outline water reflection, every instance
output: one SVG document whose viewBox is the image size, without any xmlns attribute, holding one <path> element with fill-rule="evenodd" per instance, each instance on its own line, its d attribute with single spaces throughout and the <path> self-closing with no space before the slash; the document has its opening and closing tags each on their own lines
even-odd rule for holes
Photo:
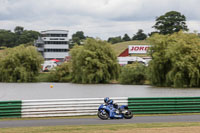
<svg viewBox="0 0 200 133">
<path fill-rule="evenodd" d="M 185 96 L 200 96 L 200 89 L 195 88 L 193 89 L 186 89 L 162 88 L 154 87 L 146 85 L 130 85 L 108 84 L 96 84 L 90 85 L 86 84 L 82 84 L 60 83 L 0 83 L 0 101 L 5 100 L 20 100 L 41 99 L 57 99 L 76 98 L 80 98 L 107 97 L 105 96 L 114 97 L 164 97 Z M 53 85 L 53 87 L 49 86 Z"/>
</svg>

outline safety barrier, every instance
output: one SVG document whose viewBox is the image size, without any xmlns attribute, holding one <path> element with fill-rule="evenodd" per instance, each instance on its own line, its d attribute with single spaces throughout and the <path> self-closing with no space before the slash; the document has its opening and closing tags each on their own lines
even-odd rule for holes
<svg viewBox="0 0 200 133">
<path fill-rule="evenodd" d="M 131 111 L 135 114 L 161 114 L 178 113 L 199 113 L 200 111 L 200 97 L 152 97 L 148 97 L 146 98 L 128 98 L 128 105 Z"/>
<path fill-rule="evenodd" d="M 92 115 L 96 115 L 99 105 L 103 103 L 103 98 L 77 98 L 75 99 L 60 99 L 38 100 L 33 100 L 11 101 L 1 101 L 0 104 L 0 118 L 5 117 L 41 117 L 64 116 L 71 116 Z M 200 111 L 200 97 L 155 97 L 139 98 L 129 97 L 131 98 L 125 97 L 119 97 L 117 98 L 110 98 L 114 100 L 114 102 L 119 104 L 120 105 L 128 105 L 129 109 L 134 113 L 132 114 L 154 114 L 181 113 L 199 113 Z"/>
<path fill-rule="evenodd" d="M 5 117 L 21 117 L 21 101 L 0 101 L 0 118 Z"/>
<path fill-rule="evenodd" d="M 22 117 L 42 117 L 61 116 L 72 116 L 91 115 L 95 115 L 97 114 L 97 110 L 99 106 L 99 105 L 103 103 L 103 98 L 81 98 L 77 99 L 59 99 L 39 100 L 23 100 L 22 103 L 22 108 L 21 113 L 22 111 Z M 126 97 L 123 97 L 119 98 L 111 98 L 120 105 L 124 104 L 127 105 L 128 98 Z"/>
</svg>

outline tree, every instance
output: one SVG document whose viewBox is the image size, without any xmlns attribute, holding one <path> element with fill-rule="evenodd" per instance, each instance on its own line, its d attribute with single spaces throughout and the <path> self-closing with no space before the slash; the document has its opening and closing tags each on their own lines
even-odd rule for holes
<svg viewBox="0 0 200 133">
<path fill-rule="evenodd" d="M 129 36 L 127 35 L 129 34 L 125 34 L 123 38 L 121 39 L 124 41 L 130 41 L 131 40 Z"/>
<path fill-rule="evenodd" d="M 33 31 L 29 30 L 31 31 L 26 30 L 21 34 L 20 35 L 17 40 L 16 43 L 18 45 L 22 44 L 31 43 L 33 44 L 34 40 L 36 40 L 40 34 L 40 33 L 36 31 Z"/>
<path fill-rule="evenodd" d="M 147 36 L 144 32 L 143 34 L 143 30 L 141 29 L 139 29 L 137 33 L 135 33 L 137 34 L 133 36 L 132 40 L 144 40 L 148 37 Z"/>
<path fill-rule="evenodd" d="M 72 39 L 73 43 L 77 43 L 76 44 L 80 45 L 83 40 L 87 38 L 84 36 L 84 32 L 82 31 L 77 31 L 76 33 L 72 35 Z"/>
<path fill-rule="evenodd" d="M 200 38 L 195 34 L 189 34 L 181 32 L 180 32 L 169 35 L 162 35 L 156 34 L 151 37 L 150 37 L 149 41 L 151 45 L 152 45 L 151 50 L 152 59 L 149 64 L 149 78 L 152 84 L 158 86 L 182 87 L 200 87 Z"/>
<path fill-rule="evenodd" d="M 13 47 L 17 45 L 16 42 L 17 38 L 15 34 L 12 32 L 8 30 L 0 30 L 0 48 L 2 46 L 9 47 Z"/>
<path fill-rule="evenodd" d="M 116 36 L 118 37 L 110 37 L 108 38 L 108 42 L 113 44 L 117 43 L 122 42 L 121 36 Z"/>
<path fill-rule="evenodd" d="M 0 82 L 30 82 L 35 81 L 35 78 L 36 76 L 39 72 L 41 68 L 41 64 L 43 60 L 43 58 L 37 51 L 35 47 L 31 46 L 26 47 L 23 45 L 21 45 L 14 48 L 8 48 L 1 52 L 0 57 Z"/>
<path fill-rule="evenodd" d="M 84 45 L 80 46 L 76 46 L 71 50 L 70 55 L 71 53 L 72 71 L 72 78 L 73 82 L 78 83 L 106 83 L 113 79 L 117 79 L 119 72 L 119 65 L 117 61 L 117 58 L 109 43 L 105 41 L 97 40 L 89 38 L 85 40 Z"/>
<path fill-rule="evenodd" d="M 24 29 L 24 27 L 20 26 L 16 26 L 14 30 L 14 31 L 17 35 L 21 35 L 23 33 Z"/>
<path fill-rule="evenodd" d="M 154 34 L 158 33 L 159 35 L 159 32 L 155 31 L 152 32 L 147 35 L 150 37 Z"/>
<path fill-rule="evenodd" d="M 149 74 L 148 75 L 150 81 L 152 85 L 159 86 L 167 86 L 166 83 L 166 76 L 169 71 L 171 68 L 171 61 L 166 58 L 166 50 L 168 46 L 168 43 L 171 43 L 169 42 L 167 42 L 168 35 L 164 36 L 164 35 L 155 34 L 148 39 L 148 40 L 151 46 L 150 49 L 150 54 L 152 58 L 153 59 L 149 62 L 148 67 Z"/>
<path fill-rule="evenodd" d="M 171 34 L 175 32 L 179 32 L 180 30 L 187 31 L 188 31 L 188 29 L 186 23 L 186 17 L 180 13 L 176 11 L 171 11 L 169 12 L 168 12 L 161 16 L 157 18 L 156 19 L 156 24 L 152 27 L 154 28 L 161 34 L 167 35 L 165 34 Z"/>
</svg>

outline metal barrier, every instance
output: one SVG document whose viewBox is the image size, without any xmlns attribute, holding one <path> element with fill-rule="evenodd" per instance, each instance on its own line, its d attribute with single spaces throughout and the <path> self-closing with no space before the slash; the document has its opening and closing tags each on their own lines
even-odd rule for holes
<svg viewBox="0 0 200 133">
<path fill-rule="evenodd" d="M 5 117 L 21 117 L 21 101 L 0 101 L 0 118 Z"/>
<path fill-rule="evenodd" d="M 20 117 L 43 117 L 62 116 L 72 116 L 91 115 L 96 115 L 99 105 L 103 103 L 103 98 L 81 98 L 77 99 L 60 99 L 40 100 L 23 100 L 22 103 L 22 108 L 21 113 L 22 111 L 22 116 Z M 119 103 L 119 105 L 123 104 L 127 105 L 128 98 L 126 97 L 122 97 L 120 98 L 112 98 L 115 102 Z"/>
<path fill-rule="evenodd" d="M 71 116 L 92 115 L 96 115 L 99 105 L 103 103 L 103 98 L 77 98 L 75 99 L 60 99 L 38 100 L 33 100 L 11 101 L 1 101 L 0 104 L 0 118 L 4 117 L 42 117 L 65 116 Z M 128 105 L 129 109 L 134 113 L 132 114 L 158 114 L 179 113 L 199 113 L 200 111 L 200 97 L 155 97 L 139 98 L 129 97 L 131 98 L 125 97 L 117 97 L 115 98 L 110 98 L 114 100 L 114 102 L 119 104 L 120 105 Z"/>
<path fill-rule="evenodd" d="M 200 97 L 152 97 L 148 97 L 146 98 L 128 98 L 128 105 L 131 111 L 135 114 L 161 114 L 178 113 L 199 113 L 200 111 Z"/>
</svg>

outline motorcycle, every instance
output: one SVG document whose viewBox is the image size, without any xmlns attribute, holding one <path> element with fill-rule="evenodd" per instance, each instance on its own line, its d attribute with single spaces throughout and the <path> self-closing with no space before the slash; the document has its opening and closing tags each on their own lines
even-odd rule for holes
<svg viewBox="0 0 200 133">
<path fill-rule="evenodd" d="M 131 119 L 133 116 L 132 112 L 127 108 L 129 107 L 125 105 L 119 106 L 115 103 L 116 104 L 109 104 L 105 103 L 107 104 L 101 104 L 98 109 L 98 113 L 97 114 L 99 118 L 103 120 L 107 120 L 108 118 L 113 119 L 123 119 L 123 118 L 127 119 Z"/>
</svg>

